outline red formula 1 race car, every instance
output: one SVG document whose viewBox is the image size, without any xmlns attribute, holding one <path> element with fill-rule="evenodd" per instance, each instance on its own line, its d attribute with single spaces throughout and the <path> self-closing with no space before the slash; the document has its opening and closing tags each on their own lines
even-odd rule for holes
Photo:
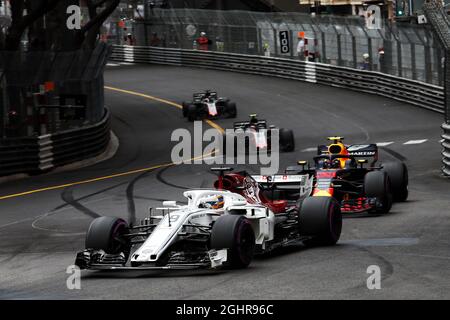
<svg viewBox="0 0 450 320">
<path fill-rule="evenodd" d="M 331 197 L 340 203 L 342 213 L 358 213 L 362 212 L 375 213 L 385 213 L 389 212 L 394 201 L 406 201 L 408 196 L 408 171 L 406 165 L 402 162 L 389 162 L 376 166 L 378 158 L 378 148 L 376 144 L 356 145 L 346 145 L 342 143 L 343 137 L 328 137 L 333 142 L 329 145 L 318 145 L 318 154 L 314 159 L 314 167 L 306 161 L 299 161 L 297 166 L 286 168 L 286 174 L 307 175 L 313 182 L 311 193 L 313 197 L 320 196 Z"/>
</svg>

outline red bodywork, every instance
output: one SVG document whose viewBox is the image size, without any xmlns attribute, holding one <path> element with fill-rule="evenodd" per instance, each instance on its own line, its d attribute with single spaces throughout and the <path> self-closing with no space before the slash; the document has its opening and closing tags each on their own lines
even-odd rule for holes
<svg viewBox="0 0 450 320">
<path fill-rule="evenodd" d="M 337 179 L 337 170 L 332 169 L 316 171 L 316 182 L 312 194 L 314 196 L 323 196 L 336 197 L 334 187 L 332 181 Z M 341 204 L 341 211 L 344 213 L 358 213 L 365 212 L 371 209 L 373 207 L 367 203 L 367 197 L 361 197 L 350 199 L 344 196 L 344 199 L 338 199 Z"/>
</svg>

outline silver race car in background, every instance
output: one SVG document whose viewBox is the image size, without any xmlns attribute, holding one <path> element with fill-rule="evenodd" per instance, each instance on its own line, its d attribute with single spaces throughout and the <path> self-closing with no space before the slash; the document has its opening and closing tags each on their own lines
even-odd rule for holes
<svg viewBox="0 0 450 320">
<path fill-rule="evenodd" d="M 234 122 L 233 127 L 234 134 L 225 134 L 224 139 L 224 151 L 226 151 L 227 141 L 232 140 L 236 137 L 239 139 L 245 139 L 245 143 L 243 146 L 246 150 L 238 150 L 237 143 L 234 143 L 235 148 L 234 155 L 244 152 L 247 153 L 259 152 L 263 150 L 272 151 L 273 131 L 278 129 L 278 134 L 279 150 L 283 152 L 291 152 L 295 150 L 295 140 L 293 132 L 291 129 L 279 128 L 273 125 L 269 125 L 266 120 L 257 118 L 257 114 L 250 114 L 249 120 L 244 121 Z"/>
<path fill-rule="evenodd" d="M 182 109 L 183 117 L 187 117 L 189 121 L 208 119 L 215 118 L 223 116 L 227 118 L 236 118 L 237 113 L 236 103 L 232 102 L 227 98 L 219 97 L 218 96 L 217 92 L 206 90 L 205 92 L 193 94 L 193 100 L 190 102 L 182 102 Z"/>
</svg>

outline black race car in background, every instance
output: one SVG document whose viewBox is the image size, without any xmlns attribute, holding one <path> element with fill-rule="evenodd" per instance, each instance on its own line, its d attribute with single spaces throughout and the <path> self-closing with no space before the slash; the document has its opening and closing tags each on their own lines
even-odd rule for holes
<svg viewBox="0 0 450 320">
<path fill-rule="evenodd" d="M 202 93 L 194 93 L 192 102 L 182 102 L 182 109 L 183 117 L 187 117 L 189 121 L 201 120 L 211 118 L 216 118 L 222 116 L 229 118 L 236 118 L 237 112 L 236 103 L 232 102 L 227 98 L 219 97 L 218 96 L 217 92 L 207 90 Z"/>
<path fill-rule="evenodd" d="M 332 197 L 340 203 L 342 213 L 358 213 L 362 212 L 375 213 L 385 213 L 389 212 L 394 201 L 400 202 L 408 200 L 408 171 L 406 165 L 402 162 L 386 162 L 377 167 L 378 153 L 378 148 L 376 144 L 353 145 L 346 145 L 342 144 L 343 137 L 329 137 L 333 142 L 327 146 L 323 145 L 318 147 L 318 155 L 314 157 L 314 166 L 306 161 L 299 161 L 297 166 L 291 166 L 286 169 L 286 175 L 307 175 L 312 181 L 311 196 Z M 281 194 L 277 195 L 283 198 L 295 196 L 295 190 L 286 189 L 289 195 Z"/>
<path fill-rule="evenodd" d="M 226 142 L 233 138 L 238 140 L 241 135 L 241 138 L 245 138 L 245 153 L 251 153 L 252 150 L 258 152 L 262 150 L 272 151 L 272 138 L 274 130 L 279 130 L 279 150 L 283 152 L 292 152 L 295 148 L 295 141 L 293 131 L 289 129 L 279 128 L 273 125 L 268 125 L 266 120 L 258 119 L 256 114 L 250 114 L 250 120 L 235 122 L 233 127 L 234 131 L 234 135 L 233 137 L 228 134 L 225 135 L 224 139 L 226 148 Z M 235 154 L 239 153 L 239 150 L 235 150 Z M 235 148 L 237 145 L 237 141 L 235 141 Z"/>
</svg>

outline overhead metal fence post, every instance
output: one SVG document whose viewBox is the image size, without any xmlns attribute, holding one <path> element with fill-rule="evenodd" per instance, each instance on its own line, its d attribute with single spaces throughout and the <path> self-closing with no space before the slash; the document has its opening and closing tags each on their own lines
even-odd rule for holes
<svg viewBox="0 0 450 320">
<path fill-rule="evenodd" d="M 444 71 L 444 105 L 445 121 L 442 126 L 443 132 L 442 139 L 443 137 L 442 146 L 443 147 L 442 154 L 442 164 L 443 162 L 442 170 L 445 176 L 450 176 L 450 21 L 447 14 L 443 9 L 441 4 L 437 2 L 431 2 L 431 1 L 424 4 L 423 8 L 428 21 L 432 26 L 434 31 L 445 51 L 445 58 L 442 62 Z"/>
</svg>

